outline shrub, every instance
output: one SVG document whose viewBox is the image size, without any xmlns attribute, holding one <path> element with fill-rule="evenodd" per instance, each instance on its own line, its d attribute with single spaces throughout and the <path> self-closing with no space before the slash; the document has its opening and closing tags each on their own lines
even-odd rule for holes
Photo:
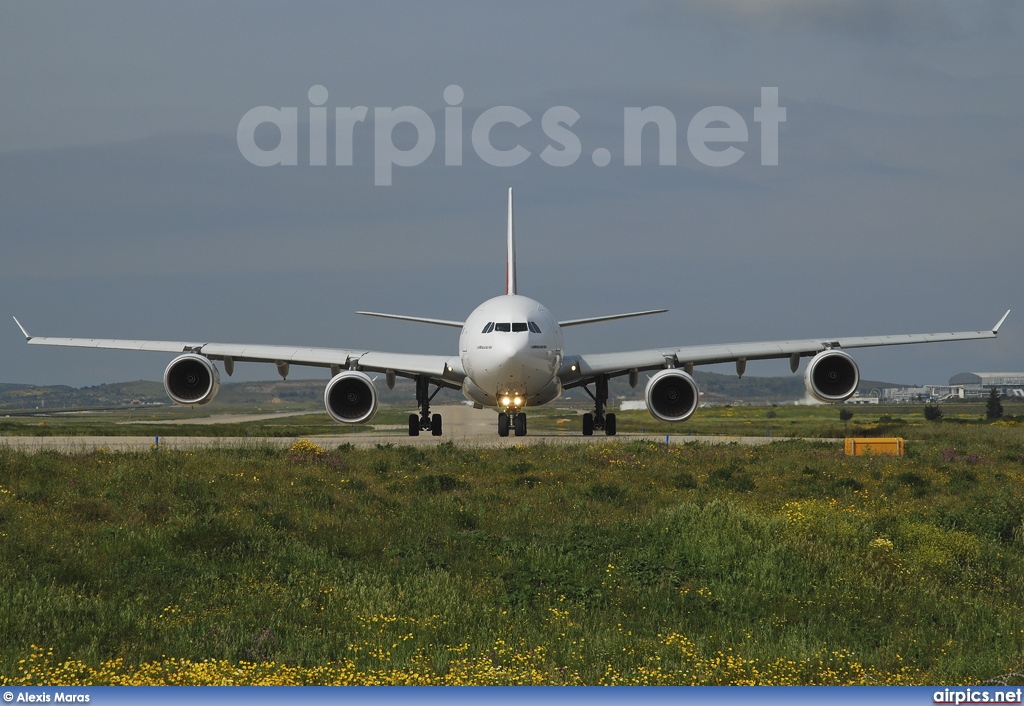
<svg viewBox="0 0 1024 706">
<path fill-rule="evenodd" d="M 914 495 L 919 497 L 925 495 L 930 488 L 931 484 L 930 480 L 913 471 L 908 471 L 898 475 L 896 479 L 899 484 L 911 488 Z"/>
<path fill-rule="evenodd" d="M 846 491 L 859 491 L 864 489 L 864 485 L 862 483 L 851 477 L 843 477 L 833 482 L 831 486 L 834 493 L 842 493 Z"/>
<path fill-rule="evenodd" d="M 675 488 L 683 490 L 696 488 L 698 485 L 696 478 L 688 471 L 681 471 L 674 476 L 673 481 L 673 485 Z"/>
<path fill-rule="evenodd" d="M 977 482 L 977 475 L 971 471 L 957 469 L 951 472 L 947 484 L 950 492 L 956 494 L 961 494 L 969 491 Z"/>
<path fill-rule="evenodd" d="M 986 417 L 991 420 L 993 419 L 997 419 L 1003 416 L 1003 408 L 1000 399 L 1000 392 L 995 388 L 992 389 L 986 403 Z"/>
<path fill-rule="evenodd" d="M 453 491 L 461 485 L 457 478 L 447 474 L 431 474 L 419 478 L 416 485 L 420 490 L 430 494 L 434 494 Z"/>
<path fill-rule="evenodd" d="M 597 483 L 590 486 L 586 494 L 591 498 L 600 501 L 613 501 L 621 499 L 625 494 L 625 490 L 618 485 L 613 483 L 605 484 Z"/>
<path fill-rule="evenodd" d="M 293 443 L 291 449 L 292 454 L 301 457 L 313 457 L 318 456 L 324 453 L 324 449 L 320 446 L 312 442 L 308 439 L 299 439 Z"/>
<path fill-rule="evenodd" d="M 756 484 L 748 474 L 735 465 L 721 467 L 711 472 L 708 477 L 708 483 L 713 486 L 738 492 L 751 492 L 756 488 Z"/>
</svg>

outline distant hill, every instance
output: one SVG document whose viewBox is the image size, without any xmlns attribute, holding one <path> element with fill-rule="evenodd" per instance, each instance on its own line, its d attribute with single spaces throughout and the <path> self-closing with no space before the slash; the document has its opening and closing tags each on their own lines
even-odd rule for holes
<svg viewBox="0 0 1024 706">
<path fill-rule="evenodd" d="M 149 381 L 134 381 L 77 388 L 66 386 L 37 386 L 21 384 L 0 383 L 0 410 L 17 411 L 118 408 L 122 407 L 170 405 L 161 382 Z M 724 404 L 733 402 L 766 404 L 796 401 L 806 397 L 802 375 L 775 377 L 746 376 L 742 380 L 732 375 L 695 371 L 694 376 L 707 401 Z M 308 405 L 311 409 L 322 406 L 325 380 L 279 380 L 252 382 L 224 382 L 212 408 L 222 405 Z M 398 379 L 394 390 L 387 390 L 381 375 L 377 386 L 382 401 L 413 404 L 414 392 L 411 380 Z M 629 387 L 625 376 L 613 379 L 609 385 L 611 398 L 642 398 L 646 377 L 642 375 L 636 390 Z M 461 394 L 453 390 L 442 390 L 435 398 L 435 404 L 463 400 Z M 893 383 L 862 380 L 859 389 L 863 393 L 875 388 L 900 387 Z M 578 390 L 568 392 L 576 403 L 581 403 L 585 394 Z"/>
<path fill-rule="evenodd" d="M 66 386 L 38 386 L 14 384 L 0 384 L 0 409 L 9 410 L 104 408 L 137 405 L 152 405 L 169 403 L 161 382 L 137 381 L 77 388 Z"/>
<path fill-rule="evenodd" d="M 153 381 L 134 381 L 76 388 L 67 386 L 40 386 L 0 383 L 0 410 L 23 411 L 102 409 L 144 406 L 171 406 L 162 383 Z M 322 380 L 308 380 L 240 382 L 223 382 L 215 400 L 208 408 L 215 409 L 220 406 L 252 405 L 256 406 L 281 404 L 317 407 L 323 406 L 324 387 L 327 381 L 326 377 Z M 412 381 L 398 379 L 394 390 L 388 390 L 380 376 L 378 391 L 382 402 L 414 400 L 415 395 Z M 438 402 L 463 398 L 455 391 L 444 390 L 434 399 Z"/>
</svg>

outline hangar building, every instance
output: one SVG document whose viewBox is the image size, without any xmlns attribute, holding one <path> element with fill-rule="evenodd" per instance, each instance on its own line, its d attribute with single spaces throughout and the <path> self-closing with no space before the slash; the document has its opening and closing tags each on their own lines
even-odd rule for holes
<svg viewBox="0 0 1024 706">
<path fill-rule="evenodd" d="M 1024 398 L 1024 373 L 963 372 L 953 376 L 949 381 L 949 386 L 956 397 L 963 398 L 987 397 L 993 388 L 998 389 L 1003 397 L 1009 397 Z"/>
</svg>

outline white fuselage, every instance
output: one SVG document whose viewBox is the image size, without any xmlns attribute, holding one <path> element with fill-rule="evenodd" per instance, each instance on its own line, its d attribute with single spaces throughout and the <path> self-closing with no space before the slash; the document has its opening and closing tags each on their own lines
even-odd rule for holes
<svg viewBox="0 0 1024 706">
<path fill-rule="evenodd" d="M 484 406 L 517 412 L 524 406 L 542 404 L 558 397 L 562 390 L 557 375 L 563 359 L 563 335 L 558 323 L 548 310 L 538 302 L 525 296 L 511 294 L 492 298 L 475 309 L 465 322 L 460 337 L 460 358 L 466 374 L 462 390 L 467 399 Z"/>
</svg>

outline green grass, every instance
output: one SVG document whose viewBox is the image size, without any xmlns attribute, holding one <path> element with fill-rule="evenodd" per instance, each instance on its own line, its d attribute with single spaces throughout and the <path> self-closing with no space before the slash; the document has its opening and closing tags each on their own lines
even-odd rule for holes
<svg viewBox="0 0 1024 706">
<path fill-rule="evenodd" d="M 825 438 L 841 438 L 849 436 L 898 436 L 910 439 L 926 439 L 937 438 L 949 433 L 952 426 L 987 427 L 990 423 L 985 417 L 985 407 L 983 403 L 956 403 L 940 405 L 944 415 L 943 421 L 925 421 L 922 404 L 878 405 L 842 405 L 718 406 L 701 408 L 687 421 L 676 423 L 658 422 L 645 411 L 619 412 L 617 416 L 618 429 L 623 433 L 643 431 L 653 435 L 673 434 L 796 437 Z M 1007 420 L 1024 420 L 1024 403 L 1003 401 Z M 843 409 L 853 412 L 853 418 L 847 422 L 840 421 L 839 411 Z"/>
<path fill-rule="evenodd" d="M 97 412 L 26 417 L 0 417 L 0 435 L 19 436 L 198 436 L 221 437 L 287 437 L 344 434 L 371 431 L 371 425 L 345 425 L 334 423 L 325 411 L 242 422 L 218 422 L 198 424 L 181 424 L 174 421 L 184 419 L 200 419 L 208 415 L 190 410 L 169 409 L 161 413 Z M 408 412 L 397 409 L 385 409 L 373 418 L 373 424 L 405 424 Z M 238 414 L 260 414 L 255 410 L 250 408 Z"/>
<path fill-rule="evenodd" d="M 549 682 L 631 682 L 843 681 L 851 663 L 864 666 L 851 680 L 962 683 L 991 678 L 1020 666 L 1024 636 L 1024 426 L 941 424 L 903 458 L 845 458 L 837 444 L 793 441 L 758 447 L 659 444 L 642 441 L 592 446 L 541 446 L 500 449 L 390 447 L 292 451 L 257 447 L 188 452 L 25 454 L 0 447 L 0 676 L 14 683 L 27 681 L 18 664 L 38 646 L 54 649 L 53 660 L 79 659 L 93 666 L 118 657 L 130 665 L 170 658 L 284 663 L 311 668 L 350 659 L 356 671 L 423 669 L 442 676 L 467 657 L 495 664 L 531 654 Z"/>
</svg>

